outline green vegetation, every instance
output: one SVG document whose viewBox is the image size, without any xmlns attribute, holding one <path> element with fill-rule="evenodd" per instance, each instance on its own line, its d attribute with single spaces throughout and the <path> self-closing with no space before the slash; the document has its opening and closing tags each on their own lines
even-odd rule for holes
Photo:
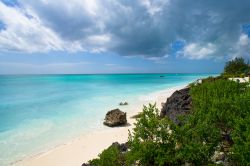
<svg viewBox="0 0 250 166">
<path fill-rule="evenodd" d="M 138 162 L 142 165 L 162 165 L 165 163 L 174 164 L 178 164 L 178 160 L 175 155 L 176 153 L 176 134 L 170 131 L 172 125 L 171 121 L 166 118 L 160 118 L 158 110 L 155 105 L 149 104 L 149 108 L 144 106 L 143 112 L 135 125 L 133 132 L 129 137 L 129 142 L 131 150 L 127 154 L 127 164 L 132 165 Z"/>
<path fill-rule="evenodd" d="M 99 159 L 94 159 L 88 162 L 92 166 L 122 166 L 125 162 L 124 154 L 122 154 L 119 150 L 117 146 L 110 146 L 109 148 L 104 150 L 100 155 L 99 153 Z"/>
<path fill-rule="evenodd" d="M 245 63 L 244 59 L 242 58 L 235 58 L 235 59 L 228 62 L 226 64 L 224 68 L 224 71 L 223 76 L 228 77 L 226 78 L 231 77 L 243 77 L 247 75 L 250 71 L 250 67 L 249 64 Z"/>
<path fill-rule="evenodd" d="M 231 81 L 223 80 L 218 80 L 212 83 L 205 83 L 199 86 L 192 88 L 191 93 L 192 98 L 193 102 L 193 114 L 191 114 L 187 123 L 183 127 L 186 132 L 190 132 L 192 137 L 199 131 L 198 138 L 200 144 L 203 139 L 208 153 L 206 155 L 211 157 L 215 150 L 219 151 L 223 151 L 228 158 L 230 162 L 239 165 L 250 165 L 250 159 L 248 155 L 250 149 L 246 147 L 250 142 L 249 135 L 249 131 L 246 126 L 249 124 L 250 110 L 250 87 L 246 84 L 242 84 Z"/>
<path fill-rule="evenodd" d="M 228 162 L 232 165 L 250 165 L 250 89 L 248 84 L 241 84 L 236 82 L 218 79 L 212 82 L 206 82 L 200 85 L 191 87 L 191 93 L 193 104 L 192 113 L 185 117 L 179 117 L 183 120 L 183 125 L 179 126 L 173 123 L 167 118 L 160 118 L 159 111 L 155 106 L 150 104 L 148 107 L 144 107 L 143 111 L 138 119 L 132 132 L 129 137 L 130 150 L 125 153 L 120 153 L 117 149 L 113 148 L 106 149 L 99 155 L 99 159 L 95 159 L 91 161 L 91 165 L 101 166 L 106 165 L 132 165 L 139 164 L 144 166 L 159 165 L 182 165 L 186 164 L 197 165 L 215 165 L 213 157 L 216 152 L 222 152 Z"/>
<path fill-rule="evenodd" d="M 178 126 L 172 123 L 166 118 L 160 119 L 157 109 L 150 104 L 148 108 L 144 108 L 143 115 L 137 122 L 133 133 L 130 137 L 131 150 L 128 154 L 127 159 L 132 160 L 129 165 L 138 160 L 143 165 L 181 165 L 187 163 L 195 165 L 203 165 L 214 164 L 213 157 L 215 151 L 222 152 L 224 153 L 230 163 L 241 165 L 246 165 L 250 164 L 249 154 L 250 152 L 250 132 L 249 120 L 250 116 L 250 90 L 247 84 L 240 84 L 235 82 L 224 80 L 216 80 L 213 82 L 207 82 L 199 86 L 195 86 L 191 88 L 191 93 L 193 104 L 192 114 L 183 119 L 184 125 Z"/>
<path fill-rule="evenodd" d="M 242 58 L 236 58 L 226 64 L 224 73 L 219 77 L 203 79 L 202 84 L 195 85 L 191 84 L 190 94 L 192 99 L 192 104 L 191 113 L 185 116 L 179 117 L 182 125 L 175 125 L 168 117 L 160 118 L 159 111 L 156 106 L 151 104 L 147 107 L 144 106 L 143 111 L 136 119 L 135 127 L 128 137 L 129 149 L 127 152 L 121 152 L 115 147 L 110 147 L 102 152 L 97 159 L 90 161 L 90 164 L 95 166 L 114 165 L 139 165 L 146 166 L 193 165 L 240 165 L 245 166 L 250 165 L 250 85 L 246 83 L 240 83 L 227 80 L 227 77 L 235 76 L 249 72 L 249 67 Z"/>
</svg>

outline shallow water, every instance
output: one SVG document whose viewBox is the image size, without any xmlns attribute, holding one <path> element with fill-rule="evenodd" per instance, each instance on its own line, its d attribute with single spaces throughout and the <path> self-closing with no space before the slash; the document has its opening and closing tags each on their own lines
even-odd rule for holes
<svg viewBox="0 0 250 166">
<path fill-rule="evenodd" d="M 139 96 L 148 94 L 160 90 L 186 84 L 202 77 L 206 77 L 212 74 L 119 74 L 113 75 L 31 75 L 9 76 L 0 76 L 0 165 L 7 165 L 26 156 L 40 152 L 80 135 L 95 130 L 99 130 L 103 129 L 102 120 L 108 110 L 116 107 L 120 101 L 127 101 L 130 103 L 136 102 Z M 160 77 L 162 75 L 165 77 Z"/>
</svg>

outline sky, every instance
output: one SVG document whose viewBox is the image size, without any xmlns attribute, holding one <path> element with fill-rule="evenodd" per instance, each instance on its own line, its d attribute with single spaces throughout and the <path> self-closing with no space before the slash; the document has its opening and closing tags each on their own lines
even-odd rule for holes
<svg viewBox="0 0 250 166">
<path fill-rule="evenodd" d="M 250 59 L 250 0 L 180 0 L 63 0 L 0 0 L 0 74 L 75 74 L 108 73 L 218 73 L 222 71 L 225 62 L 236 57 L 244 57 L 246 61 Z"/>
</svg>

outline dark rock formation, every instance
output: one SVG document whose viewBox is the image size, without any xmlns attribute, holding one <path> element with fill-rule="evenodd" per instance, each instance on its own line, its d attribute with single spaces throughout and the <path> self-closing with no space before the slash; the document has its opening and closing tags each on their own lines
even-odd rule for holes
<svg viewBox="0 0 250 166">
<path fill-rule="evenodd" d="M 161 117 L 167 116 L 169 118 L 175 123 L 179 125 L 180 123 L 181 122 L 177 119 L 180 115 L 184 115 L 189 113 L 191 108 L 191 101 L 192 103 L 191 97 L 189 94 L 190 88 L 188 87 L 174 92 L 167 100 L 165 104 L 164 102 L 162 105 L 161 113 Z"/>
<path fill-rule="evenodd" d="M 119 104 L 120 106 L 127 105 L 128 105 L 128 102 L 123 102 L 125 103 L 121 102 Z"/>
<path fill-rule="evenodd" d="M 80 166 L 92 166 L 90 164 L 84 163 Z"/>
<path fill-rule="evenodd" d="M 113 142 L 111 146 L 116 146 L 119 150 L 121 152 L 127 152 L 129 147 L 128 142 L 119 144 L 118 142 L 114 142 L 114 144 Z"/>
<path fill-rule="evenodd" d="M 110 127 L 114 127 L 117 126 L 126 125 L 127 123 L 126 113 L 119 110 L 120 109 L 115 109 L 113 110 L 112 110 L 108 112 L 107 113 L 105 117 L 105 122 L 104 120 L 103 124 L 108 126 Z"/>
</svg>

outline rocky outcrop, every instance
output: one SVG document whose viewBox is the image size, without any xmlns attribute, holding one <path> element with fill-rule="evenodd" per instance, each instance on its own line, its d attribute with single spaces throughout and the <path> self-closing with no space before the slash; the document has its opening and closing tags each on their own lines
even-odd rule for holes
<svg viewBox="0 0 250 166">
<path fill-rule="evenodd" d="M 111 127 L 126 125 L 127 123 L 126 113 L 119 110 L 120 109 L 115 109 L 113 110 L 112 110 L 108 112 L 107 113 L 105 117 L 105 119 L 103 123 L 103 124 L 108 126 Z"/>
<path fill-rule="evenodd" d="M 91 166 L 91 165 L 87 163 L 84 163 L 80 166 Z"/>
<path fill-rule="evenodd" d="M 121 106 L 128 105 L 128 102 L 123 102 L 125 103 L 121 102 L 118 104 Z"/>
<path fill-rule="evenodd" d="M 119 144 L 118 142 L 114 142 L 114 144 L 113 142 L 111 146 L 117 147 L 120 152 L 127 152 L 129 147 L 129 146 L 128 142 Z"/>
<path fill-rule="evenodd" d="M 180 124 L 180 122 L 178 118 L 180 115 L 184 115 L 189 113 L 191 108 L 191 104 L 192 100 L 190 94 L 189 96 L 190 88 L 188 87 L 183 89 L 175 91 L 167 100 L 165 104 L 164 102 L 162 105 L 161 113 L 161 117 L 167 116 L 169 118 L 175 123 L 178 124 Z"/>
</svg>

